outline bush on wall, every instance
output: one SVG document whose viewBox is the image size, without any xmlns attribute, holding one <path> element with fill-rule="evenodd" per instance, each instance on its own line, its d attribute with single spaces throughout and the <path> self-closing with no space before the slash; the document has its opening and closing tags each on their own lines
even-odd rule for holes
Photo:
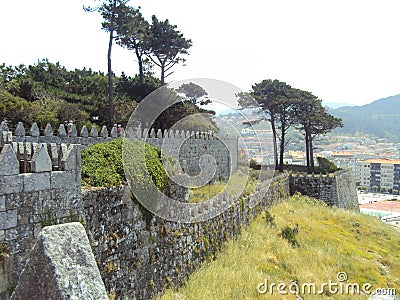
<svg viewBox="0 0 400 300">
<path fill-rule="evenodd" d="M 121 185 L 126 179 L 123 166 L 122 153 L 123 138 L 119 138 L 105 143 L 94 144 L 82 151 L 82 164 L 81 179 L 82 185 L 98 187 Z M 163 190 L 167 182 L 168 177 L 160 159 L 160 152 L 155 148 L 147 144 L 143 145 L 143 142 L 133 142 L 125 140 L 129 145 L 129 154 L 132 155 L 132 159 L 139 159 L 144 153 L 147 169 L 153 181 L 160 190 Z M 141 170 L 135 170 L 138 180 L 141 178 Z"/>
</svg>

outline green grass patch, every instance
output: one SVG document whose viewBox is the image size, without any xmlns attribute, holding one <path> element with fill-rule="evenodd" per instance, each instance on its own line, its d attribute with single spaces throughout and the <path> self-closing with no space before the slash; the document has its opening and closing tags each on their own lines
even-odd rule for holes
<svg viewBox="0 0 400 300">
<path fill-rule="evenodd" d="M 300 286 L 305 283 L 315 283 L 317 287 L 326 282 L 338 282 L 337 276 L 338 272 L 345 272 L 348 277 L 347 283 L 355 283 L 361 286 L 366 282 L 372 285 L 371 292 L 378 288 L 394 288 L 400 293 L 400 235 L 397 230 L 373 217 L 336 208 L 328 207 L 320 201 L 296 194 L 287 201 L 274 206 L 270 209 L 269 214 L 274 216 L 275 227 L 266 223 L 266 216 L 260 215 L 236 241 L 231 241 L 217 256 L 216 260 L 206 264 L 190 276 L 186 285 L 178 290 L 167 290 L 162 299 L 295 299 L 294 295 L 280 295 L 276 293 L 258 294 L 257 285 L 268 279 L 268 283 L 284 283 L 288 285 L 295 279 Z M 368 299 L 367 295 L 360 296 L 331 294 L 326 288 L 323 295 L 314 295 L 300 294 L 305 299 Z M 296 238 L 298 245 L 294 248 L 288 241 L 281 237 L 282 228 L 295 228 L 298 223 Z"/>
</svg>

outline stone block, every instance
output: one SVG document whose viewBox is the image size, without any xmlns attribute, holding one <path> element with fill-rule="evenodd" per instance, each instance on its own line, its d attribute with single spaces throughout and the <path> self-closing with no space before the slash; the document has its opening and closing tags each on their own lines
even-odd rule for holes
<svg viewBox="0 0 400 300">
<path fill-rule="evenodd" d="M 37 191 L 46 190 L 50 189 L 50 172 L 47 172 L 43 173 L 30 173 L 20 174 L 23 178 L 23 191 L 26 192 Z"/>
<path fill-rule="evenodd" d="M 117 138 L 118 136 L 118 132 L 117 127 L 114 126 L 114 128 L 113 126 L 110 134 L 112 138 Z"/>
<path fill-rule="evenodd" d="M 107 300 L 108 297 L 93 255 L 89 243 L 87 236 L 83 227 L 80 223 L 70 223 L 60 225 L 50 226 L 43 228 L 26 264 L 20 276 L 18 284 L 13 294 L 10 299 L 102 299 Z"/>
<path fill-rule="evenodd" d="M 57 136 L 61 138 L 65 138 L 67 134 L 66 131 L 65 126 L 62 124 L 60 124 L 57 132 Z"/>
<path fill-rule="evenodd" d="M 61 161 L 61 165 L 62 169 L 66 171 L 75 170 L 77 169 L 77 148 L 80 146 L 71 144 L 70 146 L 66 148 L 64 146 L 63 151 L 63 157 Z"/>
<path fill-rule="evenodd" d="M 6 210 L 6 202 L 5 204 L 6 199 L 4 195 L 3 195 L 1 196 L 0 197 L 0 212 L 2 212 Z"/>
<path fill-rule="evenodd" d="M 38 173 L 43 172 L 50 172 L 52 169 L 52 162 L 47 149 L 47 145 L 46 144 L 42 144 L 35 148 L 35 151 L 32 158 L 32 165 L 31 163 L 32 168 L 32 172 Z"/>
<path fill-rule="evenodd" d="M 90 137 L 97 138 L 98 136 L 98 132 L 97 127 L 93 125 L 91 128 L 90 135 Z"/>
<path fill-rule="evenodd" d="M 106 126 L 104 124 L 103 126 L 100 133 L 101 137 L 106 138 L 108 137 L 108 131 Z"/>
<path fill-rule="evenodd" d="M 75 172 L 71 171 L 54 171 L 50 173 L 50 183 L 51 189 L 56 189 L 65 188 L 71 186 L 79 185 L 80 187 L 80 182 L 76 182 L 76 176 Z"/>
<path fill-rule="evenodd" d="M 45 128 L 44 133 L 45 137 L 52 137 L 53 135 L 53 130 L 50 124 L 47 124 Z"/>
<path fill-rule="evenodd" d="M 68 132 L 70 137 L 77 137 L 77 130 L 75 124 L 71 124 L 73 125 L 68 126 Z"/>
<path fill-rule="evenodd" d="M 19 163 L 16 156 L 15 152 L 11 144 L 5 144 L 0 154 L 0 176 L 3 175 L 15 175 L 19 174 Z"/>
<path fill-rule="evenodd" d="M 6 194 L 17 193 L 22 192 L 23 188 L 23 174 L 19 175 L 7 176 L 0 176 L 0 193 L 4 195 Z"/>
<path fill-rule="evenodd" d="M 11 211 L 1 212 L 0 213 L 0 230 L 3 230 L 15 227 L 16 225 L 17 227 L 17 210 L 9 210 Z"/>
<path fill-rule="evenodd" d="M 16 125 L 15 133 L 14 131 L 15 136 L 20 137 L 24 137 L 25 135 L 25 130 L 24 126 L 22 122 L 18 122 L 17 127 Z"/>
<path fill-rule="evenodd" d="M 39 137 L 40 135 L 40 133 L 37 123 L 33 123 L 30 130 L 32 138 L 33 137 Z"/>
</svg>

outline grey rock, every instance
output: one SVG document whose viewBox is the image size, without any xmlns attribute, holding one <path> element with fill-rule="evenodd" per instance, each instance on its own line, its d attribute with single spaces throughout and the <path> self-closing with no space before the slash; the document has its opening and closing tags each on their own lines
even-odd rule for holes
<svg viewBox="0 0 400 300">
<path fill-rule="evenodd" d="M 15 210 L 9 210 L 11 211 L 1 212 L 0 213 L 0 230 L 8 229 L 17 226 L 17 211 Z"/>
<path fill-rule="evenodd" d="M 68 132 L 71 137 L 77 137 L 77 130 L 75 124 L 71 124 L 73 125 L 68 126 Z"/>
<path fill-rule="evenodd" d="M 370 300 L 399 300 L 399 299 L 396 294 L 392 295 L 387 295 L 379 294 L 375 292 L 367 299 Z"/>
<path fill-rule="evenodd" d="M 77 158 L 76 160 L 77 154 L 77 149 L 78 145 L 75 145 L 71 144 L 67 149 L 63 150 L 63 157 L 61 161 L 61 163 L 62 169 L 66 171 L 75 170 L 77 169 Z"/>
<path fill-rule="evenodd" d="M 68 223 L 43 228 L 33 249 L 30 254 L 30 257 L 20 276 L 18 284 L 10 299 L 102 299 L 107 300 L 108 297 L 93 255 L 90 247 L 88 238 L 83 227 L 80 223 Z"/>
<path fill-rule="evenodd" d="M 0 125 L 0 132 L 3 131 L 7 131 L 9 130 L 7 125 L 6 121 L 2 121 Z"/>
<path fill-rule="evenodd" d="M 50 189 L 50 172 L 46 172 L 42 173 L 26 173 L 19 175 L 23 177 L 23 186 L 24 192 L 41 191 L 47 190 Z"/>
</svg>

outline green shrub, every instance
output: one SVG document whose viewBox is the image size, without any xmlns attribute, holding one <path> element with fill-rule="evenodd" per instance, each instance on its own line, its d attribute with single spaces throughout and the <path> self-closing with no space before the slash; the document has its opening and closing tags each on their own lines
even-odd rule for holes
<svg viewBox="0 0 400 300">
<path fill-rule="evenodd" d="M 137 160 L 141 157 L 145 156 L 146 167 L 155 185 L 162 191 L 165 187 L 168 177 L 160 160 L 160 151 L 153 147 L 142 142 L 133 142 L 119 138 L 109 142 L 92 145 L 82 151 L 82 169 L 81 174 L 82 185 L 99 187 L 106 186 L 113 186 L 120 185 L 126 180 L 125 175 L 122 156 L 122 148 L 123 142 L 130 144 L 127 152 L 131 161 Z M 131 175 L 131 179 L 141 181 L 144 177 L 143 168 L 133 170 Z"/>
<path fill-rule="evenodd" d="M 275 220 L 275 216 L 270 213 L 270 211 L 266 210 L 265 213 L 265 219 L 266 225 L 270 227 L 271 228 L 275 227 L 276 225 Z"/>
<path fill-rule="evenodd" d="M 290 245 L 294 248 L 299 246 L 299 244 L 297 240 L 296 239 L 296 233 L 291 227 L 287 226 L 286 226 L 281 229 L 281 233 L 278 235 L 283 238 L 287 240 Z"/>
<path fill-rule="evenodd" d="M 328 173 L 333 173 L 337 171 L 338 169 L 338 168 L 334 163 L 323 157 L 317 157 L 317 159 L 319 167 L 315 169 L 317 170 L 317 172 L 325 174 Z"/>
<path fill-rule="evenodd" d="M 260 170 L 261 169 L 261 165 L 259 164 L 258 163 L 255 159 L 251 158 L 253 159 L 250 159 L 249 163 L 249 167 L 252 169 L 256 170 Z"/>
</svg>

